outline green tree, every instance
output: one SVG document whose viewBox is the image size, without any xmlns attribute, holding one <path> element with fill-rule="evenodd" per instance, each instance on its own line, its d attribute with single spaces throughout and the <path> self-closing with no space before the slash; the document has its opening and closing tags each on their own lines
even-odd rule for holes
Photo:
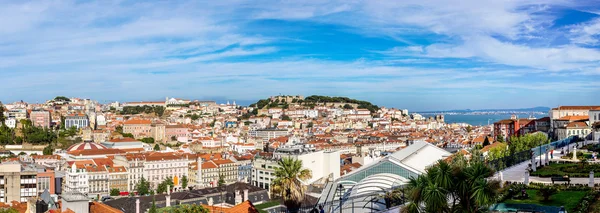
<svg viewBox="0 0 600 213">
<path fill-rule="evenodd" d="M 559 190 L 554 186 L 550 185 L 546 185 L 542 184 L 536 189 L 538 189 L 537 194 L 542 197 L 543 197 L 543 201 L 549 201 L 549 199 L 552 195 L 556 194 Z"/>
<path fill-rule="evenodd" d="M 482 212 L 487 212 L 490 205 L 494 204 L 499 193 L 500 186 L 498 181 L 490 180 L 485 179 L 494 174 L 494 171 L 483 163 L 479 162 L 471 162 L 456 164 L 450 164 L 440 159 L 437 164 L 427 169 L 426 173 L 415 178 L 410 178 L 409 182 L 406 189 L 406 194 L 409 204 L 404 207 L 401 212 L 442 212 L 446 213 L 457 212 L 465 212 L 469 213 Z"/>
<path fill-rule="evenodd" d="M 223 175 L 219 175 L 218 186 L 219 187 L 221 187 L 225 185 L 226 183 L 224 179 L 224 176 Z"/>
<path fill-rule="evenodd" d="M 153 148 L 154 151 L 160 151 L 160 146 L 157 144 L 155 144 Z"/>
<path fill-rule="evenodd" d="M 158 213 L 157 208 L 155 202 L 155 198 L 153 198 L 152 204 L 148 212 L 149 213 Z"/>
<path fill-rule="evenodd" d="M 345 109 L 353 109 L 355 108 L 351 106 L 353 105 L 348 104 L 344 104 L 343 107 Z"/>
<path fill-rule="evenodd" d="M 50 144 L 44 148 L 43 151 L 43 155 L 52 155 L 53 153 L 53 148 L 52 144 Z"/>
<path fill-rule="evenodd" d="M 4 115 L 4 107 L 1 103 L 0 106 L 0 126 L 4 126 L 5 125 L 5 121 L 6 119 Z"/>
<path fill-rule="evenodd" d="M 305 185 L 302 184 L 301 180 L 309 180 L 312 176 L 311 170 L 302 168 L 302 162 L 303 161 L 291 158 L 283 158 L 278 161 L 278 166 L 275 170 L 275 180 L 272 181 L 271 188 L 272 193 L 277 196 L 282 198 L 287 208 L 292 212 L 296 212 L 300 206 L 304 198 L 305 193 L 307 189 Z"/>
<path fill-rule="evenodd" d="M 0 208 L 0 213 L 19 213 L 19 211 L 11 207 L 12 208 Z"/>
<path fill-rule="evenodd" d="M 183 175 L 185 176 L 182 176 L 181 180 L 181 184 L 183 189 L 187 189 L 188 184 L 188 180 L 187 176 Z"/>
<path fill-rule="evenodd" d="M 149 137 L 141 139 L 142 142 L 146 143 L 151 144 L 155 142 L 155 139 L 151 137 Z"/>
<path fill-rule="evenodd" d="M 490 142 L 487 136 L 486 136 L 482 145 L 484 147 L 490 145 Z"/>
<path fill-rule="evenodd" d="M 504 136 L 501 134 L 497 136 L 496 139 L 497 142 L 506 142 L 504 140 Z"/>
<path fill-rule="evenodd" d="M 193 120 L 197 120 L 201 117 L 197 114 L 195 113 L 191 115 L 191 119 Z"/>
<path fill-rule="evenodd" d="M 171 141 L 177 141 L 177 140 L 176 136 L 171 136 Z"/>
<path fill-rule="evenodd" d="M 469 134 L 472 130 L 472 127 L 470 125 L 466 127 L 467 134 L 468 132 Z"/>
<path fill-rule="evenodd" d="M 150 191 L 150 184 L 143 176 L 137 184 L 135 188 L 139 195 L 145 195 L 149 193 Z"/>
<path fill-rule="evenodd" d="M 110 190 L 110 195 L 113 196 L 119 196 L 120 194 L 120 190 L 116 188 L 114 188 Z"/>
<path fill-rule="evenodd" d="M 22 152 L 18 153 L 19 157 L 21 155 L 28 155 L 24 152 Z"/>
<path fill-rule="evenodd" d="M 293 120 L 287 115 L 283 115 L 282 118 L 282 120 L 289 121 Z"/>
<path fill-rule="evenodd" d="M 160 183 L 157 187 L 157 193 L 165 193 L 167 190 L 167 186 L 169 186 L 171 190 L 172 188 L 173 190 L 174 184 L 173 179 L 170 177 L 168 177 Z"/>
</svg>

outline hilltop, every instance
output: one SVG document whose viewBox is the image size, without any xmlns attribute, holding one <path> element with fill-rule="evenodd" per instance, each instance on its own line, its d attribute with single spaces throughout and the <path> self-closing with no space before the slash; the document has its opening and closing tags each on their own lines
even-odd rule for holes
<svg viewBox="0 0 600 213">
<path fill-rule="evenodd" d="M 372 112 L 378 111 L 379 107 L 367 101 L 358 100 L 345 97 L 335 97 L 315 95 L 309 96 L 305 98 L 302 96 L 283 96 L 273 96 L 266 99 L 262 99 L 250 105 L 250 107 L 256 107 L 260 109 L 279 108 L 287 109 L 290 105 L 294 105 L 305 106 L 310 108 L 314 108 L 316 106 L 338 106 L 342 107 L 346 109 L 351 109 L 355 108 L 360 109 L 367 109 Z"/>
</svg>

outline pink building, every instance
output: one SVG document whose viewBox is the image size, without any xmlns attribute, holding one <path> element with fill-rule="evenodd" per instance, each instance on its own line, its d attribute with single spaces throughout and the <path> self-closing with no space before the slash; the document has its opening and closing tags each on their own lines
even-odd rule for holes
<svg viewBox="0 0 600 213">
<path fill-rule="evenodd" d="M 50 114 L 48 111 L 32 111 L 30 114 L 30 120 L 31 120 L 33 125 L 36 126 L 42 127 L 49 128 L 50 126 L 51 119 Z"/>
<path fill-rule="evenodd" d="M 165 128 L 165 136 L 167 140 L 171 140 L 174 137 L 177 141 L 186 142 L 188 139 L 189 131 L 188 133 L 188 128 L 182 125 L 167 125 Z"/>
</svg>

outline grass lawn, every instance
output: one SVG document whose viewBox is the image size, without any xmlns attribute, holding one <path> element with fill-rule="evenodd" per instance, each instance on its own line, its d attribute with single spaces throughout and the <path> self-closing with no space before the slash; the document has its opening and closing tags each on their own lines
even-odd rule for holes
<svg viewBox="0 0 600 213">
<path fill-rule="evenodd" d="M 518 200 L 510 199 L 505 201 L 505 203 L 512 204 L 535 204 L 549 206 L 563 206 L 570 212 L 577 206 L 579 202 L 585 195 L 587 191 L 561 191 L 556 194 L 552 195 L 547 202 L 542 201 L 543 198 L 537 194 L 537 190 L 529 189 L 528 188 L 527 192 L 529 196 L 529 199 L 523 200 Z"/>
<path fill-rule="evenodd" d="M 600 164 L 588 164 L 584 166 L 578 163 L 551 163 L 550 165 L 537 169 L 537 171 L 531 173 L 532 176 L 546 177 L 557 176 L 561 176 L 568 175 L 573 178 L 574 177 L 589 177 L 589 171 L 593 170 L 597 171 L 600 170 Z M 594 177 L 600 177 L 600 172 L 596 172 Z"/>
<path fill-rule="evenodd" d="M 280 205 L 280 203 L 276 201 L 272 201 L 264 203 L 256 205 L 255 204 L 256 209 L 261 213 L 265 213 L 267 212 L 262 209 L 264 209 L 279 205 Z"/>
</svg>

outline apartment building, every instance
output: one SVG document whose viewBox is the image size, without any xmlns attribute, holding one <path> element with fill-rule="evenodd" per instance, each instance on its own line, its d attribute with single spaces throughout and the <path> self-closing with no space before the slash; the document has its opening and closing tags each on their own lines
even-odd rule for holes
<svg viewBox="0 0 600 213">
<path fill-rule="evenodd" d="M 222 176 L 226 184 L 237 182 L 238 176 L 238 167 L 236 163 L 231 160 L 227 159 L 216 159 L 204 161 L 204 160 L 197 161 L 190 164 L 188 173 L 189 175 L 190 186 L 195 186 L 198 188 L 210 187 L 214 187 L 218 186 L 218 182 L 220 177 Z"/>
<path fill-rule="evenodd" d="M 174 189 L 181 188 L 181 181 L 180 181 L 183 176 L 188 176 L 188 161 L 184 156 L 173 153 L 165 153 L 153 152 L 144 154 L 144 175 L 150 183 L 152 187 L 156 187 L 163 181 L 168 177 L 172 178 L 174 185 Z"/>
<path fill-rule="evenodd" d="M 37 172 L 33 166 L 23 166 L 20 162 L 16 161 L 7 161 L 0 164 L 0 202 L 10 203 L 12 201 L 23 202 L 27 202 L 28 198 L 38 197 L 37 184 Z"/>
<path fill-rule="evenodd" d="M 36 126 L 46 128 L 50 128 L 51 118 L 50 113 L 47 111 L 32 111 L 30 114 L 30 120 L 31 120 L 33 125 Z"/>
<path fill-rule="evenodd" d="M 152 121 L 148 120 L 132 119 L 133 120 L 128 120 L 123 123 L 123 133 L 129 133 L 133 135 L 135 139 L 139 139 L 143 138 L 152 137 Z"/>
<path fill-rule="evenodd" d="M 253 137 L 259 138 L 260 139 L 265 143 L 269 141 L 270 139 L 275 138 L 282 136 L 287 136 L 289 133 L 287 129 L 258 129 L 256 130 L 252 130 L 248 132 L 248 136 Z"/>
<path fill-rule="evenodd" d="M 73 126 L 74 126 L 78 129 L 85 127 L 89 127 L 89 123 L 90 123 L 87 115 L 83 114 L 71 114 L 65 117 L 65 128 L 69 129 L 70 128 Z"/>
</svg>

